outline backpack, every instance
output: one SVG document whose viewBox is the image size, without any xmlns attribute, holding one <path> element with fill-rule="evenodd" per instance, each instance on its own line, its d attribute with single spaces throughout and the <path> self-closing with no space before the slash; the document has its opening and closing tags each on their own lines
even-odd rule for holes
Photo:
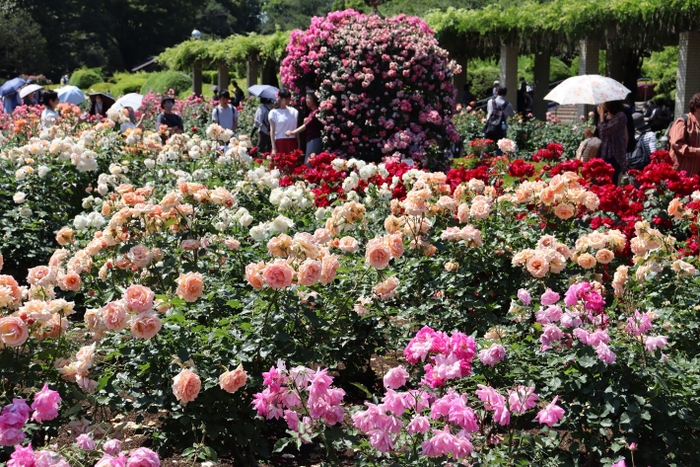
<svg viewBox="0 0 700 467">
<path fill-rule="evenodd" d="M 505 121 L 504 112 L 507 102 L 501 106 L 496 104 L 496 99 L 492 97 L 492 111 L 484 126 L 484 137 L 492 140 L 496 142 L 506 136 L 506 132 L 503 124 Z"/>
<path fill-rule="evenodd" d="M 632 169 L 643 170 L 650 162 L 650 153 L 647 146 L 643 141 L 645 133 L 641 133 L 637 139 L 634 150 L 626 154 L 627 160 L 627 165 L 628 169 Z"/>
</svg>

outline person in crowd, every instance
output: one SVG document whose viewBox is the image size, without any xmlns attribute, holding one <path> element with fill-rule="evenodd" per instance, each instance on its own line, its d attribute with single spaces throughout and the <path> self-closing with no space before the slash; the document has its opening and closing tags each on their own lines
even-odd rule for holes
<svg viewBox="0 0 700 467">
<path fill-rule="evenodd" d="M 183 121 L 181 117 L 173 112 L 173 108 L 175 103 L 175 98 L 166 94 L 161 100 L 161 107 L 162 111 L 158 116 L 156 122 L 156 130 L 160 130 L 162 126 L 166 126 L 169 133 L 171 134 L 184 133 L 184 128 Z"/>
<path fill-rule="evenodd" d="M 34 106 L 39 105 L 41 101 L 40 98 L 40 90 L 38 90 L 30 93 L 23 98 L 23 104 L 27 106 Z"/>
<path fill-rule="evenodd" d="M 54 91 L 49 91 L 42 94 L 42 103 L 45 107 L 41 115 L 41 123 L 44 128 L 49 128 L 60 119 L 60 115 L 57 113 L 56 109 L 59 103 L 58 93 Z"/>
<path fill-rule="evenodd" d="M 245 94 L 243 90 L 239 87 L 236 81 L 233 81 L 232 85 L 234 89 L 234 97 L 233 102 L 232 102 L 234 107 L 238 107 L 244 100 L 245 98 Z"/>
<path fill-rule="evenodd" d="M 115 101 L 105 94 L 99 93 L 94 93 L 89 95 L 91 101 L 91 105 L 88 113 L 92 116 L 99 115 L 105 118 L 108 110 Z"/>
<path fill-rule="evenodd" d="M 230 103 L 230 92 L 225 90 L 219 94 L 219 102 L 212 112 L 212 121 L 225 129 L 236 131 L 238 124 L 238 111 Z"/>
<path fill-rule="evenodd" d="M 594 158 L 597 158 L 599 155 L 601 140 L 595 136 L 593 131 L 587 128 L 584 132 L 585 139 L 580 144 L 576 153 L 576 158 L 585 163 Z"/>
<path fill-rule="evenodd" d="M 129 118 L 129 122 L 125 122 L 120 124 L 120 129 L 121 133 L 126 133 L 127 130 L 132 129 L 143 129 L 143 121 L 146 114 L 142 114 L 138 121 L 136 121 L 135 112 L 132 107 L 125 107 L 124 110 Z"/>
<path fill-rule="evenodd" d="M 637 133 L 635 138 L 637 142 L 641 140 L 645 147 L 648 154 L 654 153 L 657 149 L 657 138 L 655 133 L 651 129 L 649 125 L 646 121 L 642 113 L 636 112 L 632 116 Z"/>
<path fill-rule="evenodd" d="M 250 138 L 252 138 L 257 130 L 258 136 L 257 148 L 259 153 L 266 153 L 271 151 L 270 123 L 268 118 L 269 114 L 273 107 L 274 102 L 265 98 L 260 98 L 261 103 L 258 107 L 254 116 L 254 128 Z"/>
<path fill-rule="evenodd" d="M 669 132 L 670 154 L 674 164 L 674 169 L 687 172 L 689 176 L 700 174 L 700 93 L 693 95 L 689 102 L 689 113 L 675 120 L 672 125 Z"/>
<path fill-rule="evenodd" d="M 516 109 L 517 113 L 524 114 L 526 107 L 527 84 L 524 77 L 520 77 L 519 83 L 519 87 L 516 94 Z"/>
<path fill-rule="evenodd" d="M 494 80 L 492 91 L 492 97 L 497 97 L 498 93 L 498 91 L 500 88 L 500 83 L 497 79 L 495 82 Z"/>
<path fill-rule="evenodd" d="M 288 153 L 298 149 L 298 141 L 296 136 L 287 136 L 286 131 L 297 129 L 298 115 L 298 111 L 289 105 L 291 98 L 291 94 L 289 90 L 285 89 L 279 89 L 277 101 L 277 106 L 269 112 L 268 120 L 270 125 L 271 145 L 272 146 L 271 153 L 274 156 L 277 152 Z"/>
<path fill-rule="evenodd" d="M 598 119 L 597 128 L 597 135 L 601 141 L 599 156 L 606 162 L 612 165 L 614 169 L 613 181 L 616 185 L 619 181 L 621 174 L 625 172 L 627 168 L 626 158 L 628 141 L 627 120 L 622 101 L 611 101 L 598 105 L 597 110 Z"/>
<path fill-rule="evenodd" d="M 317 116 L 319 109 L 319 101 L 317 96 L 314 91 L 308 91 L 306 95 L 306 103 L 309 113 L 301 126 L 294 130 L 286 130 L 285 135 L 289 137 L 298 135 L 302 132 L 305 132 L 306 149 L 305 154 L 305 164 L 308 164 L 309 157 L 313 154 L 319 154 L 322 150 L 322 142 L 321 135 L 322 125 Z"/>
<path fill-rule="evenodd" d="M 471 85 L 472 84 L 468 83 L 463 86 L 463 92 L 462 96 L 461 101 L 462 106 L 465 107 L 471 105 L 472 102 L 475 101 L 475 96 L 472 94 L 471 89 Z"/>
<path fill-rule="evenodd" d="M 648 118 L 648 122 L 652 131 L 662 131 L 668 128 L 673 121 L 672 113 L 670 109 L 663 100 L 660 100 L 658 104 L 654 103 L 653 111 L 651 113 Z"/>
<path fill-rule="evenodd" d="M 515 116 L 515 112 L 511 103 L 506 100 L 507 88 L 503 87 L 498 90 L 496 97 L 489 100 L 487 104 L 487 114 L 486 125 L 484 131 L 484 137 L 492 140 L 496 142 L 500 139 L 505 138 L 507 134 L 507 118 Z M 502 155 L 501 149 L 495 150 L 498 156 Z M 499 112 L 500 116 L 497 115 L 492 119 L 493 112 Z"/>
<path fill-rule="evenodd" d="M 654 113 L 656 109 L 656 104 L 652 99 L 644 103 L 643 113 L 643 117 L 647 119 L 650 119 Z"/>
<path fill-rule="evenodd" d="M 21 105 L 22 103 L 18 92 L 13 92 L 2 97 L 3 112 L 7 114 L 12 114 L 15 108 Z"/>
</svg>

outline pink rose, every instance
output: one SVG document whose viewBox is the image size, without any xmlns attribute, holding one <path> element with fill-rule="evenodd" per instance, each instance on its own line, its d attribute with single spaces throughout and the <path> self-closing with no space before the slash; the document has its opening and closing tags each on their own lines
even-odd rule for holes
<svg viewBox="0 0 700 467">
<path fill-rule="evenodd" d="M 44 421 L 55 419 L 58 415 L 58 411 L 61 398 L 58 392 L 49 389 L 46 383 L 40 391 L 34 395 L 34 401 L 30 407 L 34 412 L 31 419 L 40 423 Z"/>
<path fill-rule="evenodd" d="M 399 366 L 391 369 L 386 373 L 383 379 L 383 383 L 385 388 L 390 389 L 397 389 L 404 385 L 409 375 L 403 366 Z"/>
<path fill-rule="evenodd" d="M 131 263 L 138 268 L 144 268 L 148 266 L 150 262 L 153 258 L 152 252 L 146 246 L 142 245 L 137 245 L 131 248 L 127 256 Z"/>
<path fill-rule="evenodd" d="M 186 239 L 181 242 L 181 248 L 188 251 L 192 251 L 200 249 L 202 246 L 198 240 L 194 239 Z"/>
<path fill-rule="evenodd" d="M 549 288 L 547 288 L 545 292 L 541 297 L 541 303 L 543 306 L 547 306 L 552 305 L 556 303 L 560 300 L 560 295 Z"/>
<path fill-rule="evenodd" d="M 60 290 L 69 291 L 74 291 L 74 292 L 79 290 L 81 285 L 81 278 L 77 273 L 73 272 L 69 272 L 62 277 L 59 283 Z"/>
<path fill-rule="evenodd" d="M 178 401 L 179 401 L 184 405 L 195 400 L 200 392 L 201 386 L 201 381 L 199 376 L 190 369 L 183 369 L 178 375 L 173 378 L 173 383 L 172 387 L 173 393 Z"/>
<path fill-rule="evenodd" d="M 117 439 L 110 439 L 103 444 L 103 449 L 105 453 L 115 456 L 120 453 L 121 447 L 121 441 Z"/>
<path fill-rule="evenodd" d="M 181 274 L 177 281 L 178 285 L 176 293 L 179 297 L 190 303 L 194 302 L 203 295 L 203 276 L 199 273 L 193 272 L 189 272 L 185 274 Z"/>
<path fill-rule="evenodd" d="M 85 450 L 90 451 L 95 449 L 95 441 L 87 434 L 80 434 L 76 439 L 76 443 L 81 449 Z"/>
<path fill-rule="evenodd" d="M 498 344 L 492 344 L 488 349 L 484 349 L 479 352 L 478 357 L 481 362 L 486 365 L 493 367 L 497 363 L 501 361 L 506 356 L 506 352 L 503 346 Z"/>
<path fill-rule="evenodd" d="M 161 328 L 162 324 L 160 319 L 154 312 L 144 312 L 132 318 L 130 328 L 132 336 L 143 339 L 149 339 L 155 336 Z"/>
<path fill-rule="evenodd" d="M 294 275 L 294 271 L 285 260 L 277 260 L 273 263 L 269 263 L 263 271 L 262 276 L 264 283 L 271 288 L 276 289 L 285 288 L 290 286 Z"/>
<path fill-rule="evenodd" d="M 321 284 L 327 285 L 333 281 L 336 276 L 337 270 L 340 264 L 337 257 L 334 255 L 326 255 L 322 260 L 322 272 L 320 280 Z"/>
<path fill-rule="evenodd" d="M 359 244 L 356 239 L 350 236 L 345 236 L 340 239 L 338 244 L 338 248 L 345 253 L 353 253 L 359 250 Z"/>
<path fill-rule="evenodd" d="M 300 285 L 310 286 L 316 284 L 319 280 L 322 274 L 322 262 L 317 260 L 307 259 L 299 266 L 298 275 L 298 281 Z"/>
<path fill-rule="evenodd" d="M 157 454 L 151 450 L 147 448 L 142 447 L 131 451 L 129 459 L 127 463 L 127 467 L 160 467 L 160 460 Z"/>
<path fill-rule="evenodd" d="M 235 392 L 246 384 L 247 378 L 247 372 L 243 370 L 242 365 L 239 365 L 236 369 L 232 371 L 228 371 L 219 376 L 219 384 L 222 389 L 227 392 L 231 393 Z"/>
<path fill-rule="evenodd" d="M 106 304 L 102 309 L 102 318 L 105 328 L 112 330 L 119 331 L 125 328 L 127 323 L 127 310 L 125 304 L 121 301 L 114 301 Z"/>
<path fill-rule="evenodd" d="M 8 463 L 8 467 L 30 467 L 35 465 L 34 453 L 30 442 L 26 448 L 25 448 L 17 444 L 14 451 L 11 455 Z"/>
<path fill-rule="evenodd" d="M 0 318 L 0 340 L 5 346 L 12 347 L 18 347 L 25 343 L 28 338 L 28 328 L 26 323 L 18 317 L 12 316 Z"/>
<path fill-rule="evenodd" d="M 136 313 L 141 313 L 149 311 L 153 308 L 155 295 L 151 289 L 141 285 L 135 284 L 128 287 L 125 291 L 123 297 L 124 302 L 130 311 Z"/>
<path fill-rule="evenodd" d="M 392 253 L 389 247 L 381 238 L 376 238 L 369 241 L 366 247 L 365 259 L 367 264 L 372 267 L 379 269 L 383 269 L 387 267 L 392 257 Z"/>
</svg>

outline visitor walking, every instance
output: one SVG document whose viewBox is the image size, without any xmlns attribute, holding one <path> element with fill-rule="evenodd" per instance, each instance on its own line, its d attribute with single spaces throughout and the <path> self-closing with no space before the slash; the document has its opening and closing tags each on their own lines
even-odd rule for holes
<svg viewBox="0 0 700 467">
<path fill-rule="evenodd" d="M 294 131 L 297 127 L 298 115 L 298 111 L 289 105 L 291 98 L 290 90 L 282 89 L 278 92 L 277 107 L 269 112 L 268 120 L 270 125 L 271 145 L 272 146 L 271 153 L 274 156 L 277 152 L 288 153 L 298 149 L 298 142 L 296 136 L 286 136 L 287 130 Z"/>
<path fill-rule="evenodd" d="M 136 121 L 135 112 L 132 107 L 125 107 L 124 110 L 127 115 L 129 120 L 128 122 L 124 122 L 120 124 L 120 129 L 121 133 L 126 133 L 130 128 L 131 130 L 138 129 L 143 129 L 143 121 L 145 116 L 146 115 L 142 113 L 141 117 L 139 118 L 138 122 Z"/>
<path fill-rule="evenodd" d="M 304 163 L 307 164 L 311 155 L 319 154 L 322 150 L 322 142 L 321 135 L 322 125 L 317 116 L 319 109 L 319 99 L 313 91 L 309 91 L 306 95 L 306 105 L 310 112 L 308 116 L 304 120 L 303 124 L 294 130 L 284 132 L 287 137 L 299 135 L 301 132 L 305 132 L 305 140 L 306 144 L 305 159 Z"/>
<path fill-rule="evenodd" d="M 475 96 L 472 94 L 471 89 L 471 84 L 468 83 L 463 86 L 463 92 L 461 100 L 461 105 L 462 103 L 463 108 L 467 106 L 471 105 L 472 102 L 475 101 Z"/>
<path fill-rule="evenodd" d="M 235 132 L 238 125 L 238 111 L 230 103 L 230 95 L 229 91 L 222 91 L 219 95 L 219 102 L 212 112 L 212 118 L 213 122 L 221 126 L 222 128 L 231 130 Z"/>
<path fill-rule="evenodd" d="M 498 91 L 500 88 L 500 82 L 497 80 L 493 82 L 492 95 L 491 97 L 497 97 L 498 93 Z"/>
<path fill-rule="evenodd" d="M 237 82 L 233 81 L 232 85 L 234 89 L 234 98 L 232 103 L 234 107 L 238 107 L 244 100 L 245 98 L 245 94 L 243 90 L 238 86 Z"/>
<path fill-rule="evenodd" d="M 489 100 L 487 104 L 487 117 L 484 129 L 484 137 L 495 142 L 507 136 L 507 118 L 514 116 L 515 112 L 511 103 L 506 100 L 507 88 L 503 87 L 498 90 L 496 97 Z M 500 156 L 502 153 L 500 149 L 496 149 L 496 154 Z"/>
<path fill-rule="evenodd" d="M 687 172 L 690 176 L 700 174 L 700 93 L 696 93 L 690 100 L 689 105 L 689 113 L 684 115 L 680 118 L 676 119 L 672 125 L 669 133 L 670 153 L 674 163 L 674 169 Z"/>
<path fill-rule="evenodd" d="M 622 173 L 626 172 L 627 166 L 626 158 L 628 141 L 627 124 L 627 120 L 622 101 L 612 101 L 598 105 L 597 112 L 599 119 L 597 126 L 597 134 L 601 141 L 600 152 L 600 157 L 606 162 L 612 165 L 614 169 L 613 183 L 617 184 Z"/>
<path fill-rule="evenodd" d="M 171 96 L 166 95 L 161 98 L 161 107 L 162 111 L 158 116 L 156 122 L 156 130 L 160 132 L 164 129 L 168 134 L 165 139 L 172 134 L 184 133 L 184 128 L 183 121 L 181 117 L 173 112 L 173 108 L 175 103 L 175 98 Z"/>
<path fill-rule="evenodd" d="M 43 128 L 49 128 L 60 119 L 60 115 L 55 111 L 59 103 L 58 93 L 54 91 L 49 91 L 42 94 L 42 102 L 45 108 L 42 112 L 41 117 L 41 121 Z"/>
<path fill-rule="evenodd" d="M 657 139 L 655 133 L 651 131 L 642 113 L 635 112 L 633 115 L 634 124 L 637 131 L 635 137 L 635 149 L 627 154 L 627 165 L 628 169 L 643 170 L 650 162 L 650 156 L 657 148 Z"/>
<path fill-rule="evenodd" d="M 258 107 L 254 116 L 254 128 L 251 136 L 252 138 L 257 130 L 258 132 L 258 139 L 257 148 L 259 153 L 266 153 L 271 151 L 270 125 L 268 117 L 269 117 L 269 113 L 273 107 L 273 101 L 265 98 L 260 98 L 261 105 Z"/>
</svg>

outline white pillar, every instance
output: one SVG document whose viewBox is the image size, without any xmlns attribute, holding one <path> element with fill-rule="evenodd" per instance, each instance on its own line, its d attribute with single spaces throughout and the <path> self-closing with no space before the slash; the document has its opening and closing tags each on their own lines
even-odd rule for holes
<svg viewBox="0 0 700 467">
<path fill-rule="evenodd" d="M 680 34 L 679 47 L 679 54 L 676 89 L 675 116 L 677 118 L 683 114 L 688 112 L 688 104 L 692 96 L 696 93 L 700 92 L 700 32 L 695 31 L 693 32 L 684 32 Z"/>
<path fill-rule="evenodd" d="M 515 100 L 517 96 L 518 78 L 518 45 L 501 45 L 500 70 L 500 83 L 502 87 L 505 86 L 508 92 L 507 99 L 515 108 Z"/>
</svg>

